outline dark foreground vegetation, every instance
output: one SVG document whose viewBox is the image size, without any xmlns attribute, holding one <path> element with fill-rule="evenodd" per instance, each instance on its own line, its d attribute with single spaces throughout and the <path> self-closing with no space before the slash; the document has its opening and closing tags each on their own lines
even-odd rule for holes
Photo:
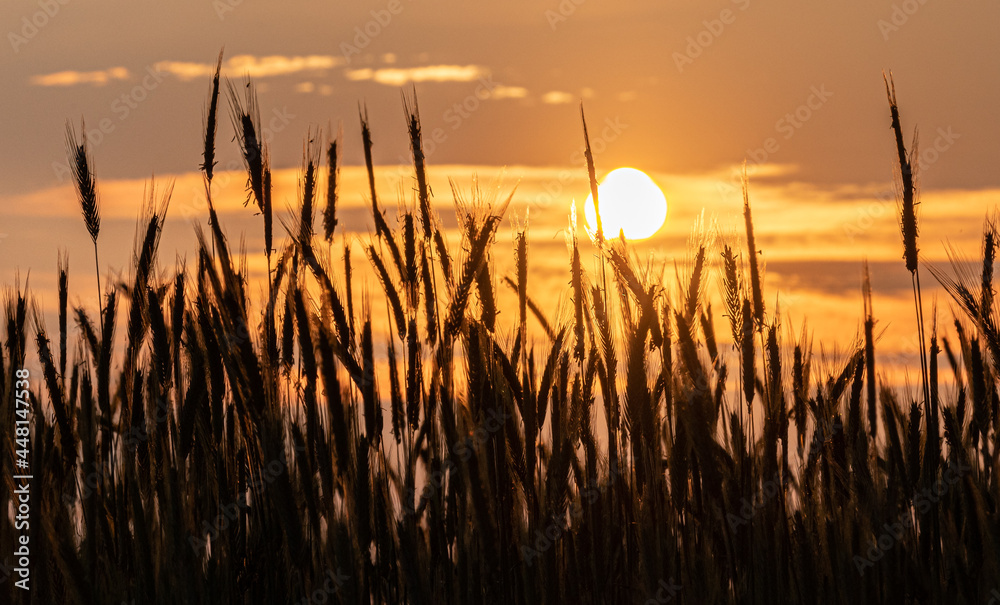
<svg viewBox="0 0 1000 605">
<path fill-rule="evenodd" d="M 375 193 L 369 123 L 361 119 L 374 228 L 362 259 L 335 247 L 339 140 L 308 144 L 301 180 L 300 217 L 281 224 L 272 242 L 271 175 L 251 86 L 222 89 L 216 74 L 208 102 L 203 170 L 210 207 L 196 260 L 168 270 L 158 262 L 157 245 L 170 197 L 150 197 L 127 278 L 99 282 L 101 309 L 68 308 L 68 262 L 60 261 L 59 329 L 49 332 L 22 285 L 9 285 L 4 302 L 0 419 L 0 503 L 13 502 L 18 444 L 13 433 L 16 373 L 30 356 L 33 417 L 30 436 L 32 577 L 30 594 L 15 588 L 13 573 L 0 586 L 4 603 L 649 603 L 987 603 L 999 585 L 1000 315 L 994 304 L 993 265 L 997 236 L 992 224 L 984 232 L 982 273 L 936 274 L 954 297 L 956 319 L 945 329 L 935 309 L 915 326 L 921 343 L 921 389 L 916 400 L 883 384 L 869 282 L 862 292 L 867 313 L 856 343 L 832 373 L 818 371 L 808 335 L 784 343 L 776 310 L 766 307 L 745 182 L 745 240 L 711 247 L 695 242 L 677 287 L 648 271 L 624 242 L 600 232 L 568 242 L 566 276 L 573 304 L 564 317 L 543 313 L 529 295 L 531 276 L 526 231 L 514 228 L 515 269 L 500 273 L 491 259 L 507 202 L 454 191 L 463 242 L 449 246 L 428 190 L 415 98 L 404 103 L 414 167 L 413 199 L 388 220 Z M 262 216 L 270 275 L 267 285 L 251 283 L 210 202 L 220 96 L 226 97 L 247 170 L 248 200 Z M 899 150 L 902 246 L 922 318 L 913 177 L 891 88 L 891 118 Z M 101 211 L 91 157 L 71 131 L 69 145 L 85 222 L 97 250 Z M 713 315 L 704 284 L 712 270 L 720 270 L 725 312 Z M 0 523 L 0 561 L 15 551 L 14 514 L 8 508 Z M 361 297 L 351 267 L 369 263 L 382 288 Z M 520 308 L 497 319 L 497 288 L 515 290 Z M 373 317 L 387 317 L 388 335 L 373 329 Z M 596 196 L 595 173 L 588 143 L 589 177 Z"/>
</svg>

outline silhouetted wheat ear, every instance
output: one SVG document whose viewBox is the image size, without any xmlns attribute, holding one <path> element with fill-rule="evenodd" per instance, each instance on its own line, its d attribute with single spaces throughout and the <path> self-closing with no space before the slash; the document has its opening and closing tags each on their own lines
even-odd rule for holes
<svg viewBox="0 0 1000 605">
<path fill-rule="evenodd" d="M 596 222 L 596 240 L 600 246 L 604 241 L 604 237 L 602 221 L 599 204 L 598 185 L 594 160 L 587 130 L 586 120 L 582 103 L 581 102 L 580 109 L 585 141 L 585 156 L 587 167 L 591 193 L 594 202 Z"/>
<path fill-rule="evenodd" d="M 443 328 L 444 344 L 450 344 L 462 329 L 464 316 L 467 306 L 472 285 L 483 264 L 486 260 L 489 247 L 496 229 L 510 199 L 509 197 L 499 210 L 487 217 L 479 231 L 469 243 L 470 249 L 463 266 L 461 276 L 452 294 L 452 301 L 445 319 Z"/>
<path fill-rule="evenodd" d="M 313 236 L 314 203 L 317 184 L 317 165 L 318 161 L 313 150 L 313 137 L 310 132 L 307 137 L 303 150 L 302 204 L 301 208 L 299 240 L 304 241 L 309 239 Z M 320 137 L 322 133 L 317 133 L 316 138 Z"/>
<path fill-rule="evenodd" d="M 492 276 L 492 272 L 490 269 L 490 262 L 488 254 L 476 275 L 476 286 L 481 308 L 480 320 L 485 328 L 492 332 L 495 328 L 497 312 Z"/>
<path fill-rule="evenodd" d="M 59 374 L 62 382 L 62 386 L 65 391 L 65 380 L 67 349 L 67 320 L 68 290 L 68 266 L 69 262 L 68 255 L 60 254 L 58 261 L 58 293 L 59 301 L 58 305 L 59 313 L 59 366 L 60 370 Z"/>
<path fill-rule="evenodd" d="M 527 313 L 527 285 L 528 275 L 527 252 L 527 244 L 526 229 L 522 229 L 516 235 L 516 253 L 517 275 L 517 282 L 519 321 L 522 333 L 526 332 Z M 526 337 L 525 333 L 522 338 Z"/>
<path fill-rule="evenodd" d="M 741 314 L 742 320 L 740 344 L 742 374 L 744 390 L 744 394 L 748 407 L 752 404 L 754 396 L 755 372 L 755 352 L 753 340 L 754 328 L 752 307 L 748 299 L 744 299 Z"/>
<path fill-rule="evenodd" d="M 93 172 L 93 161 L 87 148 L 85 123 L 81 123 L 81 130 L 84 134 L 82 141 L 78 142 L 77 136 L 71 125 L 67 124 L 67 141 L 69 148 L 74 178 L 86 226 L 92 240 L 96 243 L 100 229 L 100 207 L 95 176 Z"/>
<path fill-rule="evenodd" d="M 103 316 L 103 310 L 101 299 L 103 295 L 100 283 L 100 267 L 97 243 L 100 227 L 100 204 L 95 177 L 92 166 L 93 162 L 87 148 L 87 144 L 85 123 L 81 120 L 81 127 L 82 139 L 78 141 L 76 134 L 71 125 L 67 122 L 67 140 L 70 156 L 70 161 L 86 227 L 94 245 L 96 275 L 98 290 L 98 304 Z"/>
<path fill-rule="evenodd" d="M 993 286 L 994 272 L 993 268 L 997 246 L 996 237 L 996 228 L 990 220 L 984 229 L 982 271 L 980 301 L 980 313 L 983 323 L 989 321 L 993 314 L 993 301 L 995 294 Z"/>
<path fill-rule="evenodd" d="M 290 372 L 294 364 L 295 312 L 292 293 L 294 289 L 290 286 L 284 298 L 284 310 L 282 322 L 281 339 L 281 363 L 283 368 L 286 373 Z"/>
<path fill-rule="evenodd" d="M 753 317 L 758 330 L 762 330 L 764 321 L 764 305 L 761 278 L 750 204 L 749 199 L 749 182 L 744 164 L 742 176 L 742 184 L 744 207 L 744 214 L 748 251 L 749 269 L 750 273 Z"/>
<path fill-rule="evenodd" d="M 883 72 L 883 77 L 890 106 L 891 124 L 894 133 L 900 172 L 902 194 L 900 226 L 904 244 L 904 258 L 907 270 L 913 273 L 917 271 L 918 261 L 918 250 L 917 245 L 918 229 L 917 225 L 914 177 L 911 163 L 904 144 L 898 108 L 894 86 L 891 73 L 887 76 Z"/>
<path fill-rule="evenodd" d="M 373 142 L 366 108 L 359 107 L 359 118 L 361 123 L 362 139 L 367 174 L 376 234 L 387 240 L 392 240 L 392 234 L 378 205 L 372 152 Z"/>
<path fill-rule="evenodd" d="M 902 200 L 900 204 L 900 226 L 904 247 L 904 260 L 911 277 L 917 323 L 923 392 L 925 402 L 929 400 L 929 384 L 925 333 L 922 306 L 922 297 L 919 272 L 917 239 L 918 233 L 916 210 L 916 196 L 913 167 L 904 144 L 894 86 L 891 73 L 887 76 L 883 72 L 883 77 L 890 106 L 891 122 L 896 144 L 900 174 Z M 913 148 L 915 152 L 916 138 L 915 132 Z"/>
<path fill-rule="evenodd" d="M 340 165 L 339 146 L 342 135 L 341 131 L 336 138 L 329 142 L 327 153 L 327 181 L 326 204 L 323 215 L 324 237 L 327 242 L 331 242 L 338 222 L 336 216 Z"/>
<path fill-rule="evenodd" d="M 215 158 L 215 140 L 217 132 L 217 124 L 218 102 L 220 91 L 220 78 L 224 47 L 219 54 L 212 82 L 205 122 L 205 133 L 204 138 L 203 161 L 201 168 L 205 173 L 207 181 L 211 183 L 216 163 Z"/>
<path fill-rule="evenodd" d="M 262 183 L 264 195 L 262 209 L 264 220 L 265 253 L 267 257 L 270 271 L 270 260 L 273 249 L 273 210 L 271 197 L 272 185 L 271 169 L 268 167 L 264 169 Z"/>
<path fill-rule="evenodd" d="M 688 285 L 685 309 L 685 317 L 689 325 L 693 325 L 700 302 L 703 283 L 703 275 L 706 251 L 705 245 L 701 245 L 698 249 L 693 266 L 690 281 Z"/>
<path fill-rule="evenodd" d="M 938 343 L 937 323 L 938 317 L 936 301 L 932 313 L 932 326 L 929 350 L 929 366 L 930 400 L 925 417 L 925 431 L 926 435 L 923 462 L 923 481 L 925 485 L 931 484 L 936 476 L 940 462 L 940 427 L 938 357 L 940 350 Z"/>
<path fill-rule="evenodd" d="M 803 356 L 803 348 L 800 343 L 796 343 L 793 353 L 792 380 L 793 398 L 793 414 L 795 418 L 796 430 L 798 437 L 798 452 L 801 458 L 803 454 L 805 444 L 807 419 L 806 404 L 808 381 L 805 375 L 805 366 Z"/>
<path fill-rule="evenodd" d="M 571 223 L 572 241 L 571 277 L 574 306 L 574 334 L 575 338 L 574 353 L 578 361 L 582 365 L 586 347 L 584 319 L 585 297 L 584 277 L 578 242 L 576 235 L 575 205 L 572 210 L 573 219 Z"/>
<path fill-rule="evenodd" d="M 345 297 L 346 299 L 350 341 L 354 342 L 355 332 L 354 311 L 352 281 L 353 268 L 351 260 L 351 245 L 345 241 L 344 246 L 344 253 L 343 257 L 344 267 Z"/>
<path fill-rule="evenodd" d="M 386 344 L 389 370 L 390 388 L 390 417 L 392 434 L 397 444 L 401 443 L 402 437 L 402 431 L 404 423 L 404 410 L 403 399 L 401 390 L 399 372 L 395 347 L 394 339 L 390 334 L 386 339 Z"/>
<path fill-rule="evenodd" d="M 417 245 L 415 225 L 415 219 L 412 212 L 407 211 L 402 215 L 403 238 L 403 257 L 405 270 L 401 276 L 407 291 L 408 302 L 411 307 L 415 306 L 416 293 L 419 277 L 417 274 Z"/>
<path fill-rule="evenodd" d="M 76 456 L 76 435 L 71 426 L 71 418 L 66 404 L 64 392 L 57 377 L 54 360 L 52 358 L 50 347 L 38 309 L 34 308 L 33 312 L 36 329 L 36 342 L 39 361 L 42 365 L 42 372 L 59 430 L 62 456 L 68 462 Z"/>
<path fill-rule="evenodd" d="M 377 272 L 379 279 L 382 284 L 388 300 L 396 322 L 396 327 L 401 340 L 405 338 L 405 333 L 407 326 L 404 313 L 402 308 L 401 299 L 395 285 L 374 245 L 369 245 L 368 250 L 369 257 Z"/>
<path fill-rule="evenodd" d="M 429 258 L 429 246 L 421 246 L 421 278 L 424 294 L 423 305 L 424 303 L 426 339 L 428 343 L 432 345 L 436 342 L 439 331 L 437 308 L 438 303 Z"/>
<path fill-rule="evenodd" d="M 875 375 L 874 328 L 875 321 L 873 315 L 871 278 L 867 258 L 863 264 L 863 290 L 864 312 L 865 362 L 866 372 L 865 371 L 869 431 L 873 440 L 877 434 L 878 427 L 877 422 L 877 408 Z"/>
<path fill-rule="evenodd" d="M 417 187 L 420 218 L 424 238 L 426 242 L 432 237 L 433 225 L 430 204 L 430 189 L 427 181 L 426 168 L 426 159 L 423 149 L 422 143 L 419 107 L 416 96 L 415 87 L 412 93 L 412 106 L 404 93 L 403 95 L 404 111 L 407 122 L 410 146 L 413 159 L 415 175 L 417 182 Z"/>
<path fill-rule="evenodd" d="M 232 82 L 227 80 L 227 87 L 234 129 L 241 149 L 243 161 L 248 174 L 248 196 L 245 205 L 253 198 L 260 211 L 265 212 L 265 192 L 264 180 L 267 163 L 266 151 L 261 138 L 260 118 L 255 89 L 249 78 L 244 85 L 244 96 L 243 100 Z"/>
<path fill-rule="evenodd" d="M 727 243 L 722 251 L 723 263 L 723 291 L 727 314 L 729 321 L 734 344 L 740 342 L 742 327 L 742 305 L 741 300 L 744 295 L 736 253 Z"/>
</svg>

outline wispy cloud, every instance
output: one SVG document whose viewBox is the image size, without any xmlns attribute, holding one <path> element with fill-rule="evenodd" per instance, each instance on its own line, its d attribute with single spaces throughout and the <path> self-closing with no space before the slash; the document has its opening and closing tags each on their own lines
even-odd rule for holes
<svg viewBox="0 0 1000 605">
<path fill-rule="evenodd" d="M 105 70 L 84 72 L 80 71 L 65 71 L 48 74 L 32 76 L 29 83 L 38 86 L 71 86 L 83 84 L 103 85 L 112 80 L 126 80 L 129 76 L 129 71 L 123 67 L 115 67 Z"/>
<path fill-rule="evenodd" d="M 259 57 L 251 55 L 236 55 L 223 63 L 223 73 L 229 77 L 248 75 L 255 78 L 260 78 L 287 75 L 307 71 L 320 71 L 337 67 L 345 61 L 341 58 L 327 55 L 289 56 L 276 55 Z M 215 72 L 215 65 L 207 63 L 168 61 L 161 61 L 154 64 L 154 69 L 167 72 L 184 81 L 204 77 L 210 77 Z"/>
<path fill-rule="evenodd" d="M 370 68 L 361 68 L 363 69 L 347 70 L 345 73 L 346 78 L 353 81 L 369 80 L 373 78 L 374 70 Z"/>
<path fill-rule="evenodd" d="M 528 91 L 525 87 L 514 86 L 496 85 L 490 93 L 490 97 L 494 99 L 518 99 L 527 97 Z"/>
<path fill-rule="evenodd" d="M 251 55 L 240 55 L 229 58 L 223 65 L 223 74 L 230 77 L 240 77 L 246 75 L 256 78 L 263 78 L 294 74 L 303 72 L 328 70 L 344 63 L 343 58 L 326 55 L 288 56 L 275 55 L 259 57 Z M 114 80 L 127 80 L 131 74 L 125 67 L 114 67 L 104 70 L 84 72 L 80 71 L 68 71 L 32 76 L 29 83 L 39 86 L 71 86 L 83 84 L 102 85 Z M 172 61 L 167 60 L 154 63 L 152 67 L 158 72 L 167 73 L 183 81 L 209 77 L 214 74 L 215 65 L 207 63 Z"/>
<path fill-rule="evenodd" d="M 384 85 L 393 86 L 400 86 L 412 82 L 464 82 L 473 81 L 485 76 L 488 72 L 485 68 L 475 65 L 436 65 L 430 66 L 407 68 L 387 68 L 373 69 L 367 68 L 347 71 L 345 75 L 348 79 L 356 81 L 371 80 Z"/>
<path fill-rule="evenodd" d="M 565 104 L 574 102 L 575 96 L 570 93 L 559 91 L 551 91 L 546 93 L 542 97 L 542 102 L 548 104 Z"/>
</svg>

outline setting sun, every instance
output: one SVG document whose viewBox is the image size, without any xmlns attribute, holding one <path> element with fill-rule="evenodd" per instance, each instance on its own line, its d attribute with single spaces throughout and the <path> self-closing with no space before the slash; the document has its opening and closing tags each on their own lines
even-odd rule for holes
<svg viewBox="0 0 1000 605">
<path fill-rule="evenodd" d="M 627 239 L 645 239 L 656 233 L 663 226 L 667 212 L 667 201 L 662 191 L 648 175 L 641 171 L 633 168 L 623 167 L 611 171 L 598 186 L 602 228 L 606 237 L 616 237 L 622 232 Z M 592 231 L 596 230 L 596 214 L 592 195 L 588 195 L 585 204 L 585 215 L 588 226 Z"/>
</svg>

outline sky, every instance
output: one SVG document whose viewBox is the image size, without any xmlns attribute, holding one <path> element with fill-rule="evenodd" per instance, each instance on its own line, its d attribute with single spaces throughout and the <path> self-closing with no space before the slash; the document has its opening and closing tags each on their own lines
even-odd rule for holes
<svg viewBox="0 0 1000 605">
<path fill-rule="evenodd" d="M 886 348 L 906 356 L 912 305 L 897 232 L 893 184 L 894 149 L 882 73 L 892 70 L 905 131 L 919 131 L 922 252 L 932 263 L 946 260 L 945 242 L 974 259 L 984 219 L 1000 201 L 1000 122 L 994 118 L 1000 89 L 1000 54 L 995 34 L 1000 8 L 997 2 L 946 3 L 940 0 L 804 2 L 753 0 L 677 1 L 515 0 L 499 3 L 417 0 L 335 3 L 232 0 L 122 3 L 103 0 L 6 0 L 0 10 L 6 43 L 0 51 L 4 85 L 0 109 L 0 280 L 6 286 L 29 273 L 44 306 L 54 301 L 56 257 L 69 253 L 75 282 L 93 281 L 92 252 L 66 166 L 66 126 L 85 120 L 104 204 L 103 271 L 127 266 L 136 217 L 153 174 L 160 187 L 175 178 L 174 196 L 159 258 L 168 265 L 194 248 L 193 224 L 205 218 L 198 173 L 203 117 L 212 66 L 224 47 L 224 73 L 238 85 L 248 73 L 255 81 L 283 207 L 293 208 L 305 137 L 343 131 L 345 230 L 365 237 L 371 227 L 364 211 L 358 105 L 366 106 L 372 124 L 381 196 L 391 201 L 410 176 L 402 165 L 409 160 L 400 92 L 417 91 L 436 201 L 443 214 L 452 212 L 448 177 L 468 188 L 474 175 L 508 193 L 516 188 L 510 214 L 529 218 L 537 279 L 560 292 L 569 206 L 587 197 L 579 103 L 585 107 L 599 176 L 621 165 L 644 169 L 663 189 L 670 205 L 666 224 L 654 237 L 636 244 L 636 253 L 671 280 L 685 261 L 687 239 L 698 220 L 720 235 L 735 234 L 741 223 L 738 170 L 747 161 L 758 236 L 773 297 L 796 326 L 807 315 L 816 334 L 848 346 L 860 314 L 860 268 L 863 257 L 871 261 L 878 313 L 886 313 Z M 227 176 L 219 206 L 233 240 L 244 237 L 252 266 L 260 261 L 259 220 L 245 207 L 237 150 L 227 117 L 219 130 L 219 171 Z M 950 313 L 941 294 L 942 318 Z"/>
</svg>

